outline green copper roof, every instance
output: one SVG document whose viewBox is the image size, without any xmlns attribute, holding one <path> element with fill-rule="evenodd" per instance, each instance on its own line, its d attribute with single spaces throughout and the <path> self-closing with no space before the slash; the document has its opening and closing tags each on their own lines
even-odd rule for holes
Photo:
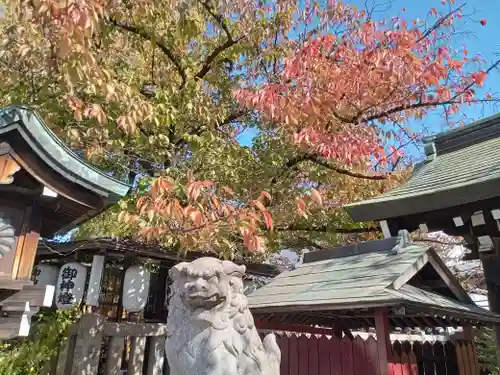
<svg viewBox="0 0 500 375">
<path fill-rule="evenodd" d="M 395 254 L 390 250 L 386 250 L 328 258 L 308 263 L 304 262 L 294 270 L 282 273 L 276 277 L 269 283 L 248 295 L 249 306 L 254 314 L 265 313 L 316 311 L 330 311 L 333 317 L 336 310 L 352 310 L 386 306 L 417 306 L 421 312 L 437 310 L 443 315 L 450 314 L 487 322 L 500 322 L 500 316 L 476 306 L 439 258 L 434 250 L 426 246 L 410 245 L 399 254 Z M 424 290 L 412 285 L 411 280 L 429 263 L 440 270 L 439 274 L 447 275 L 464 298 L 451 298 L 430 290 Z M 376 242 L 381 245 L 385 244 L 384 240 Z"/>
<path fill-rule="evenodd" d="M 32 109 L 22 106 L 8 106 L 0 110 L 0 135 L 15 131 L 19 132 L 24 140 L 38 156 L 50 167 L 64 178 L 85 188 L 97 194 L 102 197 L 108 202 L 116 202 L 128 193 L 130 186 L 111 177 L 86 163 L 72 151 L 60 140 L 55 135 L 44 123 L 39 115 Z"/>
<path fill-rule="evenodd" d="M 479 201 L 500 196 L 500 114 L 423 140 L 426 153 L 426 160 L 416 165 L 412 175 L 407 183 L 400 187 L 373 199 L 352 204 L 345 207 L 347 211 L 355 221 L 365 221 L 386 219 L 442 209 Z"/>
</svg>

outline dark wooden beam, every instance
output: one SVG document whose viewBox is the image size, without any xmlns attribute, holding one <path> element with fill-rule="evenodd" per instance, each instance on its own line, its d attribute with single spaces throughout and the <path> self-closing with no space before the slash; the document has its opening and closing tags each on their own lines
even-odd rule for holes
<svg viewBox="0 0 500 375">
<path fill-rule="evenodd" d="M 87 190 L 83 187 L 64 178 L 54 170 L 47 168 L 46 163 L 34 153 L 19 134 L 16 133 L 8 136 L 8 142 L 12 148 L 9 153 L 12 158 L 25 170 L 38 181 L 60 195 L 64 196 L 68 199 L 76 202 L 91 209 L 99 210 L 104 207 L 104 203 L 101 198 Z"/>
<path fill-rule="evenodd" d="M 500 313 L 500 256 L 496 255 L 497 248 L 495 254 L 490 256 L 485 256 L 481 257 L 488 294 L 488 301 L 490 310 L 496 313 Z M 495 324 L 494 328 L 495 332 L 497 363 L 500 364 L 500 324 Z"/>
<path fill-rule="evenodd" d="M 267 321 L 260 320 L 256 320 L 255 323 L 256 328 L 261 329 L 280 331 L 294 332 L 303 333 L 317 334 L 328 335 L 334 335 L 333 329 L 328 328 L 322 328 L 314 327 L 302 324 L 294 324 L 280 323 L 275 320 Z"/>
<path fill-rule="evenodd" d="M 388 223 L 391 233 L 396 233 L 402 229 L 406 229 L 411 232 L 417 230 L 422 223 L 425 223 L 430 231 L 443 231 L 448 234 L 454 236 L 466 236 L 470 235 L 470 218 L 476 212 L 483 211 L 487 224 L 481 228 L 474 228 L 479 233 L 488 233 L 495 238 L 500 236 L 496 223 L 491 216 L 491 209 L 500 208 L 500 197 L 496 197 L 462 205 L 458 205 L 438 210 L 408 215 L 403 217 L 399 217 L 386 219 Z M 463 226 L 457 227 L 453 221 L 453 218 L 461 216 L 465 222 Z"/>
<path fill-rule="evenodd" d="M 375 320 L 377 340 L 377 344 L 379 364 L 380 367 L 379 372 L 382 375 L 388 374 L 389 370 L 389 361 L 392 356 L 392 347 L 390 339 L 390 329 L 389 322 L 388 313 L 387 309 L 381 308 L 375 310 Z"/>
</svg>

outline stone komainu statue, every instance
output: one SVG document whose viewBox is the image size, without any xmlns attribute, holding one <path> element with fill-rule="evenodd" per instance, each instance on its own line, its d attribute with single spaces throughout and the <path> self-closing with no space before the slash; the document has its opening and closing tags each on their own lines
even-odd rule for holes
<svg viewBox="0 0 500 375">
<path fill-rule="evenodd" d="M 243 276 L 246 269 L 231 262 L 205 257 L 189 263 L 185 262 L 176 265 L 170 271 L 170 276 L 173 281 L 167 324 L 166 354 L 170 368 L 170 375 L 279 375 L 280 367 L 281 353 L 274 334 L 268 334 L 262 342 L 255 327 L 253 317 L 247 306 L 247 299 L 243 292 Z"/>
</svg>

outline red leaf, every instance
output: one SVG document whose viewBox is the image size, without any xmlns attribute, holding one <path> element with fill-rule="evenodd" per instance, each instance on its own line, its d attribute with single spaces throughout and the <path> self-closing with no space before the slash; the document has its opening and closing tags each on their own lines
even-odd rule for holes
<svg viewBox="0 0 500 375">
<path fill-rule="evenodd" d="M 273 220 L 271 215 L 268 211 L 265 211 L 261 214 L 263 214 L 265 221 L 267 229 L 268 229 L 271 231 L 273 231 Z"/>
<path fill-rule="evenodd" d="M 484 26 L 488 23 L 487 22 L 486 19 L 481 19 L 480 22 L 481 25 Z"/>
<path fill-rule="evenodd" d="M 305 201 L 303 199 L 299 199 L 297 203 L 297 210 L 299 215 L 304 217 L 307 218 L 306 207 Z"/>
<path fill-rule="evenodd" d="M 473 72 L 472 77 L 475 83 L 476 84 L 480 86 L 483 84 L 487 76 L 487 73 L 483 71 L 475 73 L 474 74 Z"/>
</svg>

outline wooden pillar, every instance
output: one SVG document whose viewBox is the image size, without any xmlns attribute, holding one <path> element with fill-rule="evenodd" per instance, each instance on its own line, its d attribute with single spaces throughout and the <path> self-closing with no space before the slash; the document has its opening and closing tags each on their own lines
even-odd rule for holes
<svg viewBox="0 0 500 375">
<path fill-rule="evenodd" d="M 152 292 L 155 296 L 154 301 L 154 311 L 156 315 L 155 318 L 166 319 L 167 307 L 166 309 L 165 301 L 167 293 L 168 283 L 168 275 L 169 269 L 164 261 L 161 263 L 156 287 L 154 288 Z"/>
<path fill-rule="evenodd" d="M 20 280 L 28 280 L 31 278 L 37 250 L 40 230 L 42 225 L 40 208 L 37 199 L 31 204 L 25 207 L 23 218 L 23 221 L 18 240 L 16 252 L 12 268 L 12 278 Z"/>
<path fill-rule="evenodd" d="M 462 326 L 463 332 L 463 337 L 465 341 L 468 341 L 473 342 L 474 340 L 473 328 L 472 324 L 468 323 L 469 324 L 463 324 L 463 328 Z"/>
<path fill-rule="evenodd" d="M 58 353 L 58 358 L 55 375 L 66 375 L 71 373 L 71 368 L 73 361 L 74 352 L 76 343 L 76 335 L 70 335 L 67 339 L 61 346 Z"/>
<path fill-rule="evenodd" d="M 102 278 L 104 272 L 105 258 L 103 255 L 94 255 L 92 263 L 85 302 L 86 306 L 91 306 L 94 311 L 96 307 L 98 307 L 101 288 Z"/>
<path fill-rule="evenodd" d="M 389 324 L 388 313 L 387 309 L 382 308 L 376 309 L 375 316 L 375 324 L 377 340 L 377 345 L 379 361 L 380 371 L 380 375 L 389 375 L 389 363 L 391 359 L 392 355 L 392 347 L 390 339 L 390 329 Z"/>
<path fill-rule="evenodd" d="M 147 375 L 156 375 L 161 374 L 163 370 L 164 364 L 165 350 L 164 352 L 165 344 L 165 336 L 155 336 L 150 338 L 150 348 L 149 352 L 148 361 Z"/>
<path fill-rule="evenodd" d="M 76 343 L 71 375 L 94 375 L 98 373 L 98 371 L 103 334 L 103 326 L 105 319 L 103 316 L 95 314 L 84 314 L 78 324 Z"/>
<path fill-rule="evenodd" d="M 106 375 L 121 375 L 121 370 L 122 362 L 124 347 L 124 337 L 120 336 L 112 336 L 109 340 L 109 344 L 107 356 L 106 371 Z"/>
<path fill-rule="evenodd" d="M 496 253 L 495 255 L 486 257 L 481 257 L 488 294 L 488 300 L 490 311 L 496 313 L 500 313 L 500 256 Z M 495 324 L 494 327 L 496 347 L 497 362 L 500 366 L 500 324 Z M 496 252 L 499 252 L 498 246 L 496 246 Z M 498 244 L 495 240 L 496 245 Z"/>
<path fill-rule="evenodd" d="M 142 375 L 143 373 L 144 362 L 146 342 L 146 336 L 136 336 L 131 338 L 131 343 L 130 356 L 128 366 L 128 375 Z"/>
</svg>

